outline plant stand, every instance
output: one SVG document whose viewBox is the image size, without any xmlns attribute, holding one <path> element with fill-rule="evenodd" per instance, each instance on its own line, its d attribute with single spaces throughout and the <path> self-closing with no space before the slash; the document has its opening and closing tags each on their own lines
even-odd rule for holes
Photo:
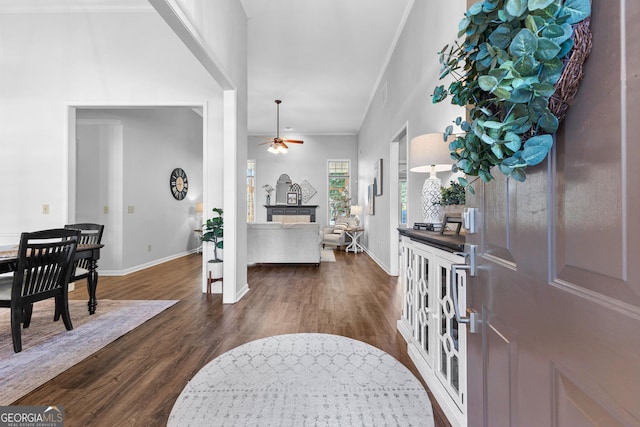
<svg viewBox="0 0 640 427">
<path fill-rule="evenodd" d="M 221 291 L 223 291 L 223 279 L 222 277 L 218 278 L 213 278 L 212 275 L 211 271 L 208 272 L 207 285 L 207 294 L 211 295 L 212 288 L 212 284 L 215 282 L 220 281 L 221 283 Z"/>
</svg>

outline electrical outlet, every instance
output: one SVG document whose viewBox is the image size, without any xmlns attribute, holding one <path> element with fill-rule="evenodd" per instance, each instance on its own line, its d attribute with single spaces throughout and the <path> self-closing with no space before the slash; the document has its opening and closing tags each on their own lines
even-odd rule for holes
<svg viewBox="0 0 640 427">
<path fill-rule="evenodd" d="M 150 243 L 148 246 L 148 252 L 151 252 L 152 248 Z"/>
<path fill-rule="evenodd" d="M 45 214 L 49 214 L 49 204 L 43 204 L 42 207 L 42 213 Z"/>
<path fill-rule="evenodd" d="M 103 214 L 108 214 L 109 212 L 109 207 L 107 206 L 103 206 Z"/>
<path fill-rule="evenodd" d="M 133 206 L 128 206 L 128 208 L 127 212 L 131 214 L 133 214 L 135 211 L 135 207 Z"/>
</svg>

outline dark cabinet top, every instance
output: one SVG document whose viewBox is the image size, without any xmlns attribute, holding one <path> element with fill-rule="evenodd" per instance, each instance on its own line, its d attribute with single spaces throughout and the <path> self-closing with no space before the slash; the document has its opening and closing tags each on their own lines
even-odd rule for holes
<svg viewBox="0 0 640 427">
<path fill-rule="evenodd" d="M 460 252 L 464 251 L 465 237 L 464 235 L 450 234 L 440 234 L 440 232 L 417 230 L 410 228 L 398 228 L 400 235 L 409 237 L 412 240 L 422 243 L 450 252 Z"/>
</svg>

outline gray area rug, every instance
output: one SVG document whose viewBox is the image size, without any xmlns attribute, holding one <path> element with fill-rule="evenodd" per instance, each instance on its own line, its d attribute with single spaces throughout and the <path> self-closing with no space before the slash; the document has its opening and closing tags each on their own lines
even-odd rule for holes
<svg viewBox="0 0 640 427">
<path fill-rule="evenodd" d="M 321 262 L 336 262 L 334 251 L 331 249 L 321 249 Z"/>
<path fill-rule="evenodd" d="M 71 367 L 161 312 L 177 302 L 164 300 L 142 301 L 110 300 L 99 300 L 95 315 L 89 315 L 87 308 L 87 301 L 68 301 L 74 330 L 67 331 L 61 318 L 58 322 L 53 322 L 54 306 L 52 299 L 35 303 L 30 327 L 22 330 L 22 352 L 14 354 L 10 326 L 10 308 L 0 308 L 0 405 L 8 405 Z"/>
<path fill-rule="evenodd" d="M 368 344 L 345 337 L 325 334 L 287 334 L 256 340 L 233 349 L 219 356 L 199 371 L 178 397 L 168 420 L 168 427 L 199 426 L 412 426 L 428 427 L 434 426 L 431 404 L 425 390 L 415 376 L 403 365 L 388 354 Z"/>
</svg>

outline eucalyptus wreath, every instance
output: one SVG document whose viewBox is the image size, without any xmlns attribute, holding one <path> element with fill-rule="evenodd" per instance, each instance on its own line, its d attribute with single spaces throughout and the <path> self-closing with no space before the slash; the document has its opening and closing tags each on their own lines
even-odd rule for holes
<svg viewBox="0 0 640 427">
<path fill-rule="evenodd" d="M 526 180 L 525 168 L 542 162 L 553 145 L 553 134 L 558 130 L 559 120 L 550 108 L 550 100 L 566 65 L 567 56 L 574 48 L 574 25 L 589 17 L 591 12 L 590 0 L 483 0 L 469 8 L 460 22 L 458 37 L 464 37 L 462 44 L 447 45 L 439 53 L 441 68 L 440 79 L 453 78 L 447 89 L 444 85 L 437 86 L 432 96 L 433 103 L 438 103 L 449 97 L 452 104 L 465 107 L 468 112 L 467 118 L 457 117 L 453 123 L 463 131 L 449 145 L 451 156 L 456 162 L 453 169 L 489 182 L 493 177 L 490 170 L 497 165 L 502 173 L 518 181 Z M 454 133 L 454 125 L 449 125 L 444 132 L 444 142 Z M 464 177 L 459 182 L 473 191 Z"/>
</svg>

